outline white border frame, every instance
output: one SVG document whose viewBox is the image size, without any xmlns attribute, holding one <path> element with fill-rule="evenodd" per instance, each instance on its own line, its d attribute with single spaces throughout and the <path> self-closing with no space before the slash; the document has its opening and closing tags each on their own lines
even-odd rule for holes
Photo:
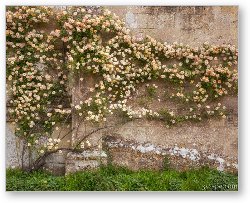
<svg viewBox="0 0 250 203">
<path fill-rule="evenodd" d="M 249 110 L 250 103 L 249 92 L 250 60 L 246 56 L 248 53 L 249 41 L 250 31 L 249 33 L 250 7 L 247 0 L 211 0 L 203 1 L 199 0 L 195 1 L 191 0 L 170 0 L 166 1 L 160 0 L 125 0 L 127 1 L 116 0 L 103 1 L 97 0 L 72 0 L 68 1 L 58 0 L 45 0 L 41 1 L 23 0 L 0 0 L 1 46 L 0 52 L 1 56 L 0 81 L 0 102 L 2 106 L 0 116 L 1 136 L 1 156 L 0 160 L 1 168 L 1 180 L 5 180 L 5 114 L 5 58 L 5 6 L 8 5 L 142 5 L 189 6 L 202 6 L 207 5 L 211 6 L 222 5 L 239 5 L 239 51 L 240 55 L 239 60 L 239 155 L 240 159 L 239 188 L 239 192 L 177 192 L 139 192 L 141 193 L 133 192 L 114 192 L 110 193 L 106 192 L 102 192 L 95 194 L 88 192 L 73 192 L 69 193 L 63 192 L 39 192 L 5 192 L 5 181 L 1 183 L 1 202 L 16 202 L 25 201 L 26 203 L 33 202 L 46 202 L 50 201 L 63 203 L 73 201 L 97 201 L 120 202 L 121 200 L 130 201 L 142 202 L 163 201 L 168 200 L 174 202 L 211 202 L 247 202 L 250 200 L 249 185 L 250 180 L 249 176 L 250 170 L 248 157 L 249 153 L 250 136 L 249 129 L 247 129 Z"/>
</svg>

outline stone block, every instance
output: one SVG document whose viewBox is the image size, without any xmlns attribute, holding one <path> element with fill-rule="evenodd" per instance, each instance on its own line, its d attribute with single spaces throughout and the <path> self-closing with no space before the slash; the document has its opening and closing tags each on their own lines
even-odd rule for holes
<svg viewBox="0 0 250 203">
<path fill-rule="evenodd" d="M 63 151 L 59 153 L 59 152 L 51 154 L 46 158 L 46 163 L 52 163 L 65 164 L 65 159 L 68 152 L 66 149 L 65 151 Z"/>
<path fill-rule="evenodd" d="M 44 170 L 57 176 L 61 176 L 65 174 L 65 163 L 55 163 L 51 162 L 53 163 L 46 163 L 44 166 Z"/>
<path fill-rule="evenodd" d="M 83 171 L 93 169 L 99 168 L 98 167 L 103 164 L 104 166 L 107 162 L 107 156 L 105 152 L 103 151 L 99 151 L 95 150 L 97 151 L 84 151 L 81 153 L 72 152 L 68 153 L 66 160 L 65 169 L 65 171 L 66 175 L 72 173 L 79 171 Z"/>
<path fill-rule="evenodd" d="M 63 150 L 63 151 L 51 154 L 45 159 L 45 164 L 43 168 L 44 170 L 49 172 L 53 174 L 54 175 L 64 175 L 65 173 L 65 165 L 66 155 L 68 154 L 68 150 Z"/>
</svg>

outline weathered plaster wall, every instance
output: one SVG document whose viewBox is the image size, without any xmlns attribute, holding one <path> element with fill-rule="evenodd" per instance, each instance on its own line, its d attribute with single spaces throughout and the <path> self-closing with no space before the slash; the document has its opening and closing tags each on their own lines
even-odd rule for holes
<svg viewBox="0 0 250 203">
<path fill-rule="evenodd" d="M 172 43 L 176 41 L 196 47 L 207 41 L 216 45 L 225 43 L 238 44 L 238 8 L 234 6 L 219 6 L 189 7 L 169 6 L 165 7 L 129 6 L 113 6 L 108 8 L 126 22 L 126 26 L 130 29 L 137 40 L 141 40 L 145 35 L 149 35 L 162 42 Z M 151 143 L 158 146 L 169 147 L 179 146 L 189 149 L 195 149 L 201 153 L 216 154 L 216 156 L 233 164 L 237 163 L 238 151 L 237 104 L 238 106 L 237 97 L 229 97 L 225 99 L 226 108 L 231 109 L 231 115 L 225 119 L 218 120 L 212 119 L 198 123 L 193 123 L 187 122 L 168 129 L 161 122 L 153 121 L 149 121 L 138 119 L 134 121 L 123 124 L 121 118 L 112 116 L 108 120 L 107 124 L 115 126 L 107 130 L 94 133 L 89 139 L 92 145 L 97 145 L 101 143 L 101 137 L 111 133 L 121 136 L 123 139 L 141 143 Z M 90 93 L 87 88 L 94 86 L 97 79 L 88 76 L 84 76 L 84 81 L 79 81 L 80 76 L 75 81 L 72 88 L 72 101 L 76 103 L 89 97 Z M 7 135 L 6 154 L 7 166 L 18 165 L 19 162 L 14 158 L 16 153 L 13 149 L 15 145 L 15 138 L 12 139 L 13 132 L 7 122 L 6 137 Z M 73 144 L 80 137 L 87 134 L 98 126 L 88 123 L 82 123 L 77 115 L 73 115 L 72 122 L 72 127 L 76 126 L 80 123 L 78 134 L 71 134 Z M 167 104 L 166 108 L 173 108 L 174 111 L 178 111 L 178 107 L 176 107 L 172 104 L 163 102 L 162 95 L 157 95 L 156 103 L 150 104 L 153 109 Z M 61 168 L 61 156 L 58 162 Z M 157 82 L 160 87 L 160 81 L 152 81 Z M 71 143 L 67 142 L 65 146 Z M 72 156 L 70 162 L 72 165 Z M 138 97 L 142 96 L 139 93 Z"/>
<path fill-rule="evenodd" d="M 229 43 L 237 45 L 238 39 L 238 10 L 237 6 L 129 6 L 125 7 L 121 6 L 108 7 L 111 11 L 115 13 L 119 16 L 126 22 L 126 26 L 138 37 L 142 37 L 146 35 L 149 35 L 160 41 L 165 41 L 169 43 L 177 42 L 187 44 L 194 46 L 202 45 L 206 40 L 212 44 L 218 44 Z"/>
<path fill-rule="evenodd" d="M 15 138 L 14 131 L 14 126 L 9 123 L 7 123 L 6 128 L 6 135 L 5 133 L 6 139 L 5 138 L 6 144 L 6 167 L 9 168 L 13 168 L 17 167 L 21 165 L 21 145 L 20 141 L 16 136 Z"/>
</svg>

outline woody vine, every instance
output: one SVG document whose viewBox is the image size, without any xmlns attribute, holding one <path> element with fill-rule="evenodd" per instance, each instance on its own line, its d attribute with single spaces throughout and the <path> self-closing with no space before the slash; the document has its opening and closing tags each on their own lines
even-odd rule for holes
<svg viewBox="0 0 250 203">
<path fill-rule="evenodd" d="M 176 43 L 170 44 L 159 42 L 149 36 L 140 41 L 133 37 L 118 16 L 103 8 L 73 7 L 58 10 L 51 7 L 8 7 L 6 13 L 6 46 L 7 92 L 9 96 L 8 105 L 8 112 L 15 125 L 15 135 L 21 138 L 31 151 L 37 151 L 38 159 L 51 152 L 59 151 L 58 145 L 65 136 L 52 139 L 53 131 L 60 130 L 58 126 L 70 120 L 73 114 L 77 114 L 82 120 L 96 123 L 107 122 L 107 116 L 121 111 L 129 120 L 142 118 L 162 120 L 168 127 L 187 120 L 199 121 L 213 116 L 226 117 L 228 111 L 220 100 L 227 95 L 236 95 L 238 78 L 237 72 L 238 50 L 234 45 L 210 45 L 206 43 L 201 47 L 193 47 Z M 146 83 L 159 80 L 174 88 L 172 93 L 166 96 L 171 100 L 184 103 L 190 110 L 182 114 L 176 114 L 170 109 L 164 109 L 159 112 L 145 107 L 135 108 L 130 103 L 138 86 L 145 83 L 149 96 L 153 96 L 157 89 L 156 85 L 151 86 Z M 71 89 L 70 85 L 77 77 L 81 82 L 91 75 L 95 80 L 95 87 L 87 89 L 90 94 L 89 98 L 77 102 L 71 100 Z M 89 143 L 86 134 L 73 148 L 80 147 L 84 148 L 84 143 Z M 53 30 L 49 30 L 51 23 L 56 23 Z M 43 31 L 41 27 L 49 29 Z M 192 88 L 186 89 L 187 85 Z"/>
</svg>

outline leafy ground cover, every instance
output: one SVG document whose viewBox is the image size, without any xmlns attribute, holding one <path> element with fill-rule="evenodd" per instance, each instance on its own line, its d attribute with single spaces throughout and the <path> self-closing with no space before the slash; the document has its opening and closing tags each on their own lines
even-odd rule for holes
<svg viewBox="0 0 250 203">
<path fill-rule="evenodd" d="M 174 170 L 154 171 L 139 171 L 135 172 L 122 167 L 106 166 L 107 167 L 102 167 L 94 171 L 79 172 L 65 176 L 54 176 L 45 172 L 40 171 L 29 173 L 16 169 L 7 169 L 6 174 L 6 191 L 238 191 L 238 175 L 226 173 L 204 167 L 200 169 L 194 169 L 184 172 L 178 172 Z"/>
</svg>

